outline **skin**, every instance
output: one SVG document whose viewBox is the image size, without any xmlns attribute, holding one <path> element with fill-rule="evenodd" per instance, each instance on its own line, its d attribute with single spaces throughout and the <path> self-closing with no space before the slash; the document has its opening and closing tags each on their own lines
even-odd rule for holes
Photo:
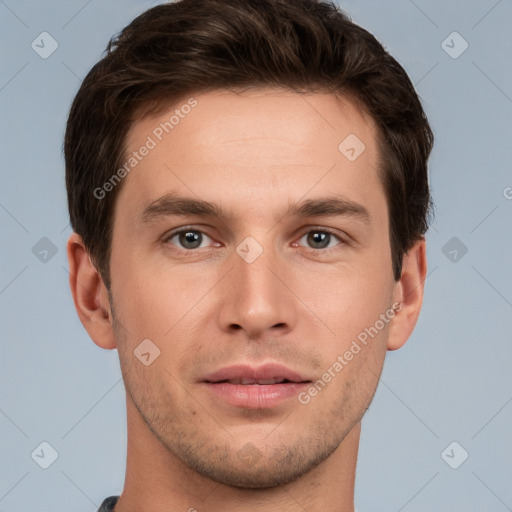
<svg viewBox="0 0 512 512">
<path fill-rule="evenodd" d="M 128 431 L 127 466 L 124 490 L 115 510 L 119 512 L 147 510 L 232 511 L 353 511 L 354 484 L 361 419 L 373 398 L 387 351 L 400 348 L 412 333 L 421 308 L 426 271 L 425 238 L 420 238 L 404 257 L 401 280 L 393 281 L 386 199 L 379 173 L 376 124 L 349 98 L 317 93 L 307 95 L 276 89 L 243 92 L 217 91 L 194 95 L 198 105 L 125 177 L 116 203 L 110 266 L 112 283 L 110 296 L 90 260 L 80 236 L 72 234 L 68 242 L 71 289 L 78 315 L 93 341 L 102 348 L 118 350 L 126 391 Z M 398 301 L 401 309 L 336 375 L 307 405 L 293 397 L 270 409 L 236 408 L 213 396 L 199 380 L 208 373 L 232 364 L 280 362 L 316 382 L 351 345 L 358 334 L 371 326 Z M 217 203 L 233 217 L 226 219 L 193 215 L 162 217 L 147 225 L 139 220 L 144 207 L 169 192 Z M 290 203 L 329 197 L 343 198 L 360 204 L 370 213 L 367 223 L 353 216 L 287 217 L 283 214 Z M 127 154 L 140 147 L 158 124 L 168 119 L 171 111 L 137 121 L 132 127 L 126 141 Z M 356 134 L 366 148 L 356 160 L 350 162 L 337 147 L 349 134 Z M 147 367 L 133 354 L 139 343 L 148 338 L 160 349 L 160 356 Z M 250 264 L 235 250 L 250 235 L 264 251 Z M 185 227 L 204 234 L 199 249 L 175 235 L 171 231 Z M 334 233 L 324 247 L 312 235 L 325 229 Z"/>
</svg>

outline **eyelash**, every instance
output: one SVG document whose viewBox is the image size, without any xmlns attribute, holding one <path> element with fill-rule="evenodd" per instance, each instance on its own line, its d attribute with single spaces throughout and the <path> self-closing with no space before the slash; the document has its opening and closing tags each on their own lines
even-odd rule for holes
<svg viewBox="0 0 512 512">
<path fill-rule="evenodd" d="M 341 236 L 329 229 L 325 228 L 318 228 L 313 227 L 301 234 L 299 240 L 311 233 L 326 233 L 337 239 L 339 243 L 334 247 L 317 249 L 309 247 L 304 248 L 315 253 L 323 252 L 324 253 L 328 253 L 333 250 L 335 250 L 338 245 L 345 245 L 348 243 Z M 167 244 L 175 237 L 183 233 L 189 232 L 200 233 L 211 239 L 212 239 L 209 235 L 198 229 L 184 227 L 172 232 L 163 238 L 163 242 Z M 186 249 L 182 248 L 178 248 L 179 251 L 187 253 L 193 253 L 205 248 Z"/>
</svg>

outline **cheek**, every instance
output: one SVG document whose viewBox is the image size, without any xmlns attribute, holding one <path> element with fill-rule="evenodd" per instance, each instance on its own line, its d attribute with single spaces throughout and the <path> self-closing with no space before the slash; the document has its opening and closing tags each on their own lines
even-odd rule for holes
<svg viewBox="0 0 512 512">
<path fill-rule="evenodd" d="M 332 275 L 330 279 L 321 279 L 315 288 L 309 288 L 309 297 L 316 306 L 311 308 L 323 322 L 325 326 L 320 326 L 314 346 L 321 356 L 322 366 L 319 370 L 321 382 L 316 386 L 318 395 L 322 395 L 318 403 L 330 408 L 334 407 L 340 414 L 355 417 L 363 412 L 370 402 L 374 394 L 382 368 L 386 352 L 386 344 L 390 319 L 389 310 L 392 287 L 391 271 L 385 272 L 382 264 L 374 267 L 368 266 L 364 269 L 356 269 Z M 388 313 L 387 322 L 381 320 L 381 315 Z"/>
<path fill-rule="evenodd" d="M 112 254 L 112 285 L 116 301 L 125 316 L 125 320 L 135 325 L 153 311 L 164 289 L 173 285 L 160 278 L 163 270 L 151 268 L 151 263 L 142 255 L 135 250 L 122 254 L 123 241 L 119 239 L 117 243 L 113 243 Z"/>
<path fill-rule="evenodd" d="M 387 334 L 387 327 L 372 337 L 369 336 L 364 344 L 355 337 L 342 340 L 338 339 L 336 347 L 324 348 L 324 352 L 330 350 L 331 356 L 324 359 L 326 364 L 316 380 L 301 398 L 301 403 L 310 403 L 319 410 L 330 411 L 333 416 L 333 421 L 341 421 L 341 425 L 347 422 L 353 424 L 361 418 L 371 402 L 378 384 L 384 361 L 386 350 L 384 340 Z"/>
<path fill-rule="evenodd" d="M 190 268 L 186 273 L 175 266 L 166 265 L 155 269 L 138 261 L 126 261 L 118 267 L 112 281 L 116 314 L 122 324 L 126 329 L 128 342 L 132 351 L 143 339 L 150 338 L 164 354 L 171 341 L 175 348 L 175 356 L 179 357 L 180 344 L 186 351 L 185 338 L 189 345 L 195 330 L 203 330 L 211 318 L 211 303 L 212 289 L 218 280 L 213 276 L 207 275 L 205 271 Z M 181 343 L 176 338 L 181 338 Z"/>
<path fill-rule="evenodd" d="M 379 262 L 375 265 L 369 264 L 334 269 L 331 265 L 327 272 L 321 272 L 311 273 L 297 281 L 294 290 L 320 322 L 324 326 L 326 331 L 343 343 L 356 336 L 361 330 L 374 324 L 379 318 L 380 314 L 385 313 L 388 308 L 393 288 L 391 269 Z"/>
</svg>

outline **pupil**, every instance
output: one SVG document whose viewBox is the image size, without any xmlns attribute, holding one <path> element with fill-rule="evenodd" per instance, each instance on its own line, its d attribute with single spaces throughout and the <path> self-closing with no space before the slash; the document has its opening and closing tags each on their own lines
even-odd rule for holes
<svg viewBox="0 0 512 512">
<path fill-rule="evenodd" d="M 321 232 L 314 232 L 309 234 L 308 238 L 308 242 L 311 242 L 312 246 L 316 244 L 316 247 L 313 248 L 323 248 L 328 247 L 330 234 L 329 233 Z"/>
</svg>

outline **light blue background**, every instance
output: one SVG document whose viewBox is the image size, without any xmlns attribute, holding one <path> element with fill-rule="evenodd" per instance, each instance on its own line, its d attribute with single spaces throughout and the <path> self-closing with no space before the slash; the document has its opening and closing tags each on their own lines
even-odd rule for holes
<svg viewBox="0 0 512 512">
<path fill-rule="evenodd" d="M 437 217 L 427 236 L 429 268 L 424 305 L 417 328 L 405 348 L 389 354 L 376 396 L 364 419 L 356 486 L 356 504 L 359 511 L 452 512 L 512 510 L 512 347 L 512 257 L 512 125 L 512 2 L 508 0 L 387 0 L 348 0 L 340 2 L 356 22 L 371 31 L 406 68 L 417 88 L 435 132 L 436 144 L 431 160 L 430 179 Z M 54 1 L 10 0 L 0 3 L 1 73 L 0 83 L 1 151 L 0 231 L 1 235 L 0 312 L 2 320 L 0 394 L 1 467 L 0 472 L 0 512 L 57 511 L 95 512 L 104 497 L 122 492 L 125 471 L 126 437 L 124 390 L 116 351 L 101 351 L 88 337 L 76 314 L 69 290 L 65 247 L 69 229 L 61 148 L 67 111 L 83 76 L 100 57 L 109 38 L 143 10 L 157 3 L 138 0 L 86 0 Z M 30 45 L 43 30 L 51 34 L 60 46 L 48 59 L 42 59 Z M 30 454 L 45 440 L 59 453 L 56 462 L 45 470 L 35 463 Z M 445 463 L 440 453 L 454 440 L 470 454 L 457 470 Z M 456 60 L 447 54 L 441 44 L 455 30 L 470 46 Z M 44 264 L 31 249 L 46 236 L 58 251 Z M 455 236 L 469 251 L 455 263 L 448 258 L 452 246 L 443 247 Z M 457 448 L 448 454 L 456 461 L 462 452 Z M 447 43 L 458 50 L 462 40 Z"/>
</svg>

